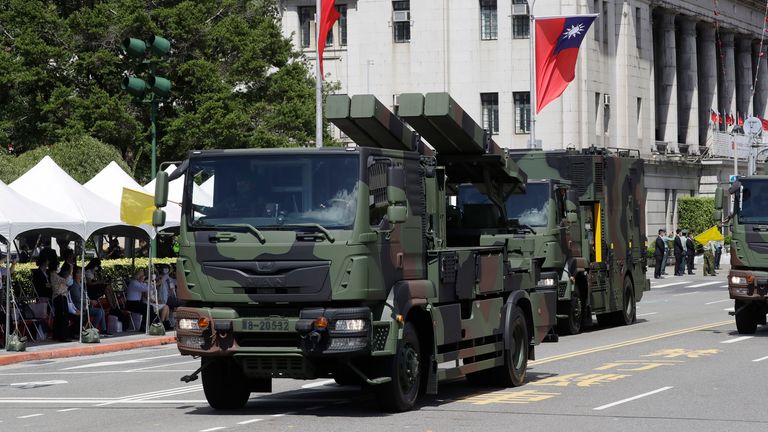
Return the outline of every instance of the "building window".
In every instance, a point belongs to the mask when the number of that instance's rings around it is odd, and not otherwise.
[[[480,0],[481,40],[493,40],[497,39],[497,30],[498,26],[497,17],[497,0]]]
[[[410,29],[410,4],[409,0],[404,1],[392,1],[393,15],[392,23],[393,31],[393,40],[397,43],[406,43],[410,41],[411,34]]]
[[[513,0],[512,5],[512,28],[513,38],[518,39],[530,38],[530,20],[527,2],[526,0]]]
[[[597,92],[595,94],[595,105],[594,109],[595,117],[595,129],[596,135],[599,135],[602,130],[601,123],[600,111],[601,105],[601,93]]]
[[[643,138],[642,103],[642,98],[638,97],[636,100],[637,110],[637,135],[638,139],[642,139]]]
[[[340,46],[347,46],[347,5],[337,5],[336,8],[341,16],[338,21],[339,35],[339,42]]]
[[[312,40],[314,39],[312,35],[312,24],[314,21],[315,7],[300,7],[298,11],[299,12],[300,30],[300,36],[301,48],[310,48]]]
[[[520,134],[526,134],[530,133],[531,115],[530,92],[514,92],[513,97],[515,109],[515,133]]]
[[[608,135],[610,130],[610,119],[611,115],[610,108],[610,94],[603,94],[603,130],[604,134]]]
[[[638,50],[641,48],[642,30],[642,21],[641,8],[637,7],[635,9],[635,26],[636,46]]]
[[[499,118],[498,97],[498,93],[481,93],[482,117],[482,128],[492,133],[499,133]]]

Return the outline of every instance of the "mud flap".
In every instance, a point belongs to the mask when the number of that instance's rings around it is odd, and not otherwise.
[[[436,395],[438,390],[438,380],[437,375],[438,366],[435,355],[433,354],[430,356],[429,369],[427,376],[427,381],[426,386],[425,393],[429,395]]]

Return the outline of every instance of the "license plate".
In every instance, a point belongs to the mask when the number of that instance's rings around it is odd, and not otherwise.
[[[283,318],[259,318],[255,319],[247,319],[242,321],[242,330],[247,331],[272,332],[283,332],[290,331],[290,320]]]

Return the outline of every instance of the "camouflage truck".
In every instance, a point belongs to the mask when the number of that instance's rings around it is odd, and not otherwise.
[[[525,381],[528,360],[534,358],[534,349],[555,324],[556,291],[536,286],[541,262],[510,248],[506,219],[494,217],[494,205],[465,209],[463,231],[448,231],[449,203],[460,184],[474,184],[499,208],[512,193],[523,193],[527,177],[500,147],[446,93],[400,95],[400,115],[430,142],[428,148],[415,132],[371,95],[330,95],[326,105],[326,117],[356,142],[355,147],[192,151],[170,179],[186,174],[180,231],[180,252],[177,264],[178,294],[187,304],[176,311],[178,349],[182,354],[202,357],[199,370],[181,380],[189,382],[201,373],[205,397],[214,409],[233,409],[245,406],[252,392],[270,392],[273,378],[313,379],[332,376],[339,384],[359,384],[373,391],[384,409],[398,411],[412,409],[419,393],[436,394],[439,380],[461,378],[517,386]],[[166,203],[168,175],[158,175],[156,198],[159,207]],[[464,237],[462,246],[452,246],[459,235]],[[162,222],[162,211],[158,209],[155,223]]]
[[[728,192],[733,196],[733,208],[729,209],[732,240],[730,246],[731,268],[728,275],[728,288],[730,298],[734,300],[734,310],[731,314],[735,315],[737,329],[740,334],[754,334],[758,324],[766,324],[766,313],[768,313],[768,176],[737,177]],[[715,197],[715,218],[718,223],[722,220],[723,198],[723,187],[718,187]]]
[[[591,325],[593,312],[601,325],[629,325],[636,320],[636,303],[651,286],[645,274],[647,269],[645,219],[644,165],[639,153],[621,149],[606,149],[592,147],[581,151],[572,150],[552,151],[510,150],[509,154],[528,175],[529,198],[525,201],[509,202],[508,216],[516,218],[515,223],[531,229],[540,237],[535,255],[544,257],[541,281],[555,281],[558,289],[558,329],[561,334],[578,334],[584,325]]]

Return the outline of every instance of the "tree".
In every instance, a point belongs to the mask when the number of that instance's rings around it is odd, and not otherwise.
[[[698,234],[712,227],[715,223],[712,218],[712,214],[714,210],[714,198],[710,197],[682,197],[678,199],[678,227]]]
[[[221,0],[217,2],[113,0],[95,1],[79,0],[8,0],[0,3],[0,107],[0,146],[11,146],[16,154],[86,134],[115,147],[139,178],[148,179],[149,139],[149,111],[146,105],[135,102],[119,88],[122,76],[142,74],[142,65],[123,56],[118,46],[126,36],[147,38],[155,33],[171,40],[172,51],[159,66],[159,73],[174,82],[173,95],[160,106],[158,153],[160,160],[180,160],[190,149],[248,147],[304,146],[314,138],[314,79],[305,60],[282,34],[277,0]]]

